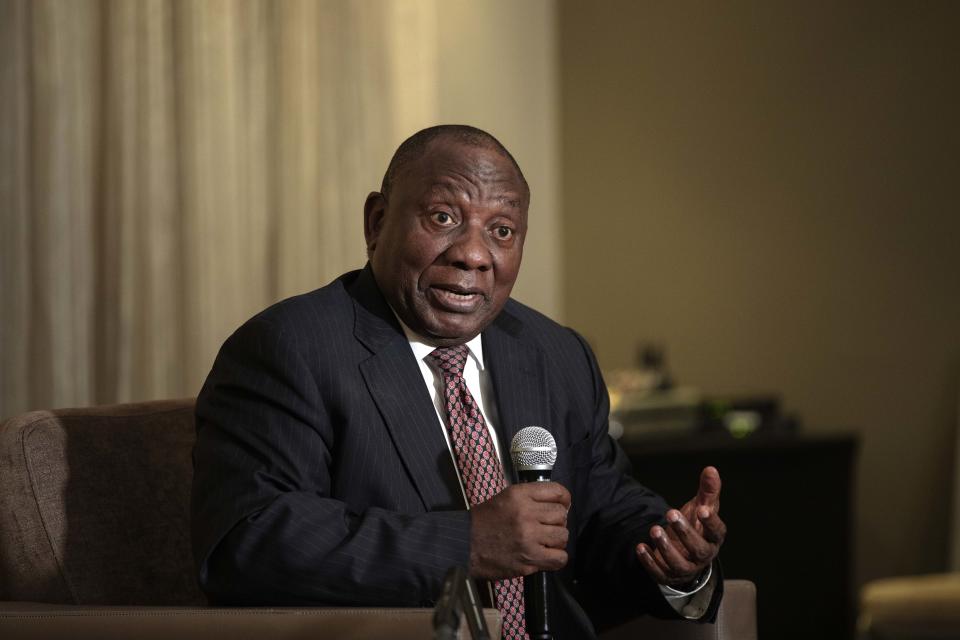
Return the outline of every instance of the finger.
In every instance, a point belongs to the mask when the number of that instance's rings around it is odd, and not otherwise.
[[[676,578],[672,575],[673,571],[667,564],[659,550],[655,548],[650,548],[652,560],[658,567],[665,578],[664,585],[668,582],[676,582]]]
[[[668,522],[668,531],[672,533],[671,541],[675,540],[677,549],[684,558],[699,566],[703,565],[712,559],[716,552],[715,546],[710,544],[691,524],[680,511],[672,510],[665,515]]]
[[[653,559],[655,563],[656,563],[668,580],[674,581],[670,578],[672,571],[663,558],[662,553],[658,550],[654,548]]]
[[[661,527],[653,527],[651,533],[654,545],[662,556],[672,580],[691,574],[696,572],[697,568],[694,564],[682,556]]]
[[[561,526],[565,527],[567,522],[568,508],[559,503],[543,502],[545,503],[536,503],[535,512],[537,520],[540,524],[546,525]]]
[[[724,542],[727,530],[726,526],[717,512],[706,507],[700,506],[697,511],[697,517],[703,528],[703,537],[708,541],[716,545],[720,545]]]
[[[665,528],[665,530],[670,539],[676,543],[676,546],[680,552],[684,557],[688,557],[688,555],[676,532],[675,527],[672,526],[672,522],[670,519],[670,512],[668,512],[667,517],[668,524]]]
[[[702,536],[703,534],[703,526],[697,515],[697,510],[699,507],[693,499],[680,509],[682,515],[691,528]]]
[[[566,551],[562,549],[545,549],[535,563],[537,571],[556,571],[564,568],[568,561],[568,555]],[[529,575],[532,571],[523,575]]]
[[[571,501],[571,496],[568,490],[561,484],[553,482],[529,482],[518,486],[526,487],[529,495],[532,499],[541,502],[557,503],[569,508]]]
[[[636,546],[636,552],[638,560],[647,572],[656,583],[663,584],[667,583],[668,579],[664,570],[654,559],[652,550],[645,544],[641,543]]]
[[[543,526],[541,532],[539,542],[545,547],[556,549],[565,549],[569,539],[569,532],[567,528],[562,526]]]
[[[712,507],[717,510],[719,509],[719,503],[721,488],[721,482],[718,470],[712,466],[705,467],[700,475],[698,492],[695,500],[697,504]]]

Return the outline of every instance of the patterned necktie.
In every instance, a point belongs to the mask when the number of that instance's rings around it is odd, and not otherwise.
[[[444,383],[444,396],[451,444],[461,476],[466,496],[472,506],[484,502],[501,492],[506,486],[504,471],[483,416],[475,400],[467,388],[463,376],[468,350],[466,344],[450,347],[441,347],[434,350],[428,357],[442,372]],[[526,638],[522,577],[512,578],[493,582],[497,608],[500,612],[503,620],[502,638],[509,640],[521,640]]]

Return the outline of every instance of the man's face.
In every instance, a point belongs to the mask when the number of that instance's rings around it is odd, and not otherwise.
[[[412,330],[443,345],[461,344],[477,335],[497,316],[508,298],[519,271],[527,223],[528,193],[511,162],[492,149],[466,145],[442,136],[431,141],[422,156],[401,168],[392,185],[388,202],[378,193],[369,194],[365,208],[365,233],[374,277],[391,307]]]

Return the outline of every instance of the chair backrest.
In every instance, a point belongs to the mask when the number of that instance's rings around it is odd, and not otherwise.
[[[194,441],[193,398],[90,408],[32,412],[10,419],[0,427],[0,600],[79,604],[199,605],[206,602],[196,582],[190,543],[189,506],[192,475],[191,451]]]

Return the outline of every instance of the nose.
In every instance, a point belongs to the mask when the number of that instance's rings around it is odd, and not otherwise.
[[[460,269],[486,271],[492,267],[492,257],[485,229],[466,225],[445,252],[445,256],[450,263]]]

